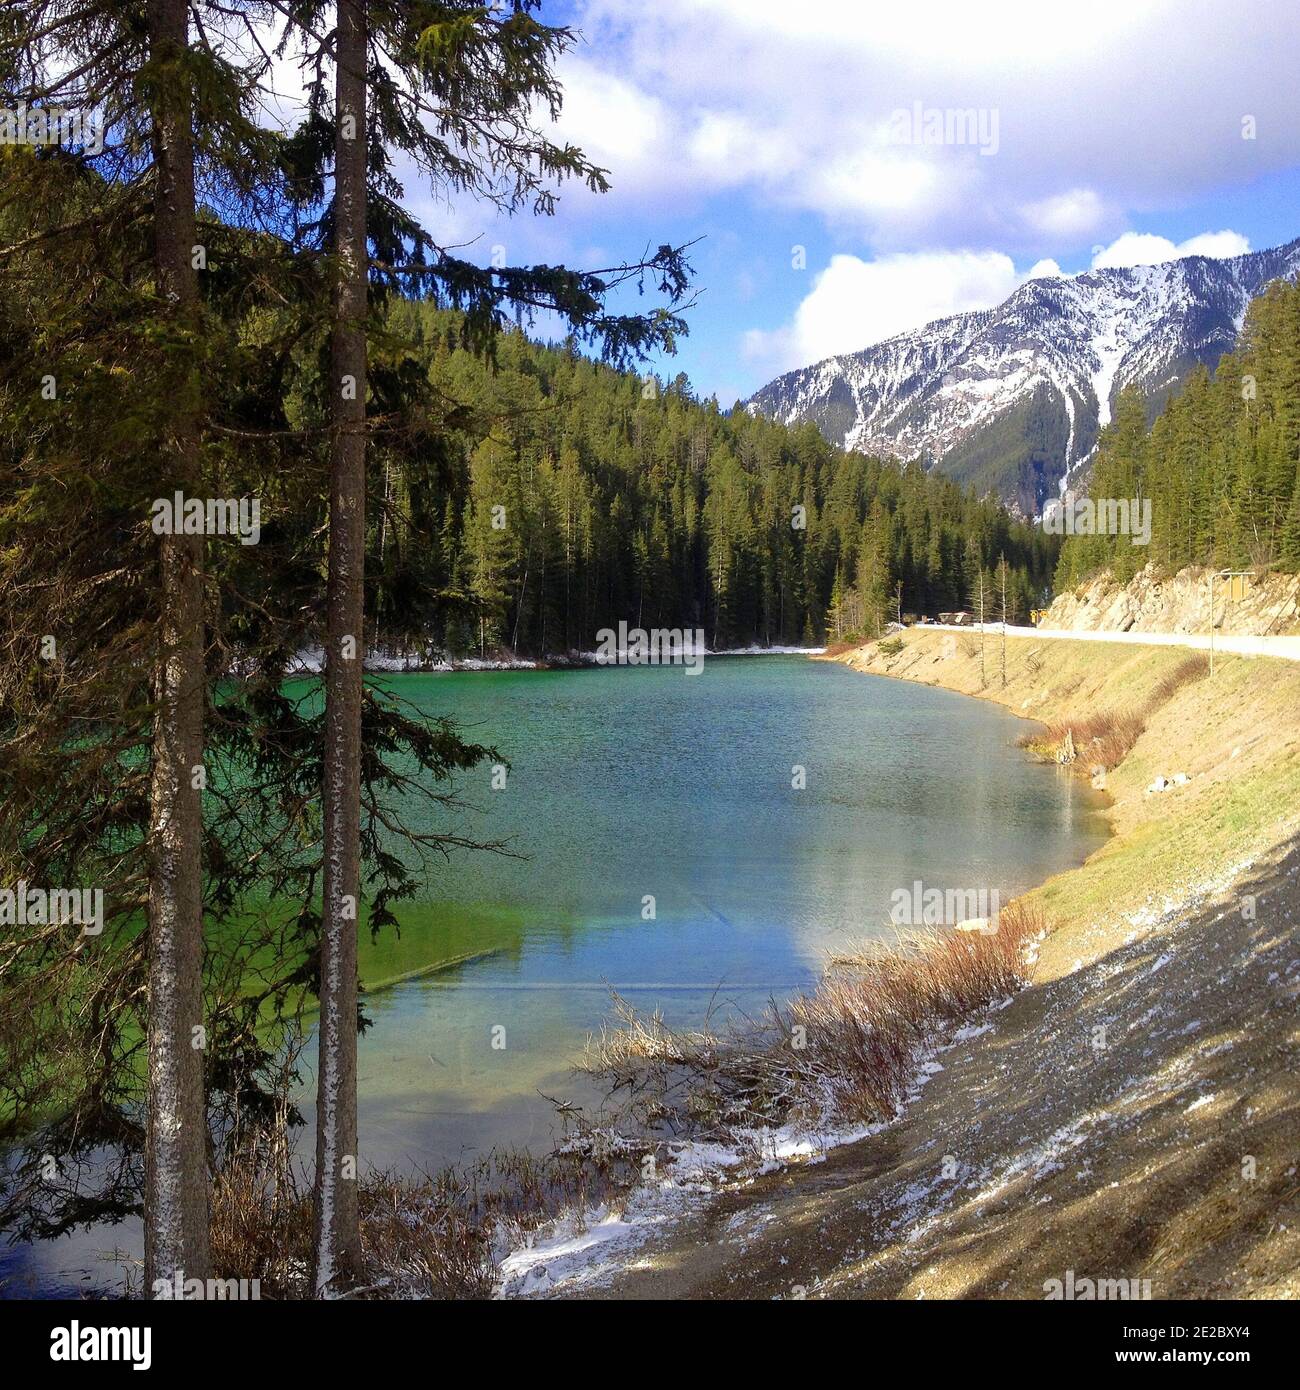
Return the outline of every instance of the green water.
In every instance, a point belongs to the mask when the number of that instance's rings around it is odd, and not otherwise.
[[[1005,898],[1082,859],[1106,837],[1098,797],[1053,767],[1030,763],[1014,744],[1024,725],[992,704],[796,657],[708,658],[699,677],[675,667],[393,676],[392,688],[431,716],[453,716],[480,742],[496,745],[512,764],[504,790],[492,790],[490,767],[462,777],[457,789],[474,807],[455,820],[421,826],[509,843],[523,859],[462,852],[436,871],[421,900],[402,911],[403,933],[361,943],[361,967],[373,1026],[359,1041],[362,1164],[428,1171],[502,1145],[549,1146],[556,1131],[548,1095],[591,1100],[570,1074],[586,1035],[607,1016],[610,988],[682,1025],[763,1005],[814,983],[828,952],[888,932],[893,893],[919,879],[926,888],[999,891]],[[0,1252],[0,1287],[64,1294],[117,1281],[122,1268],[105,1251],[140,1256],[138,1221]],[[306,1051],[303,1102],[310,1121],[315,1039]],[[793,767],[805,768],[805,788],[792,787]],[[645,896],[655,899],[654,920],[642,917]],[[299,1152],[314,1151],[310,1124]]]
[[[435,874],[424,899],[405,912],[402,938],[362,944],[362,977],[371,984],[472,956],[368,995],[373,1027],[360,1042],[363,1157],[379,1165],[438,1166],[501,1144],[547,1144],[554,1130],[548,1096],[575,1093],[570,1064],[609,1009],[610,989],[681,1024],[763,1005],[814,983],[829,952],[890,931],[892,894],[920,879],[926,887],[997,890],[1005,898],[1084,858],[1106,837],[1097,797],[1054,769],[1029,763],[1014,743],[1024,726],[996,706],[799,657],[710,658],[698,677],[670,667],[395,676],[399,694],[431,715],[452,716],[511,760],[505,788],[493,791],[489,767],[462,778],[458,789],[475,806],[454,827],[478,839],[505,840],[523,859],[460,852]]]

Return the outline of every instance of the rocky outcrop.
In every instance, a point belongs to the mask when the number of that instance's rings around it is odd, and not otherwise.
[[[1056,597],[1041,625],[1045,628],[1070,630],[1201,634],[1210,632],[1211,571],[1191,567],[1171,577],[1161,575],[1150,565],[1124,586],[1105,573]],[[1249,579],[1244,592],[1234,592],[1229,580],[1219,579],[1214,585],[1215,631],[1223,634],[1278,635],[1300,632],[1300,575],[1273,575]]]

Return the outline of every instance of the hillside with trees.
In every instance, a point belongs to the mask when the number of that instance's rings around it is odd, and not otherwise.
[[[1144,498],[1152,503],[1152,535],[1149,547],[1134,546],[1128,536],[1072,536],[1064,542],[1055,580],[1060,591],[1106,568],[1124,582],[1150,562],[1169,574],[1191,565],[1300,571],[1300,285],[1277,280],[1249,306],[1236,351],[1222,357],[1213,375],[1203,367],[1192,372],[1180,394],[1171,397],[1148,431],[1142,397],[1130,389],[1120,395],[1113,421],[1101,435],[1088,493],[1094,498]]]
[[[513,331],[499,341],[495,363],[461,349],[457,317],[407,300],[392,307],[387,326],[428,374],[436,397],[454,411],[424,456],[393,463],[375,484],[386,500],[374,537],[378,640],[397,645],[427,641],[454,654],[504,649],[530,655],[592,649],[599,628],[617,625],[703,628],[712,648],[812,643],[876,631],[898,611],[929,614],[963,605],[1004,556],[1011,571],[1014,607],[1022,614],[1037,601],[1051,574],[1056,541],[945,478],[834,448],[812,424],[789,428],[694,397],[684,376],[669,382],[612,369],[579,355],[572,344],[544,347]]]

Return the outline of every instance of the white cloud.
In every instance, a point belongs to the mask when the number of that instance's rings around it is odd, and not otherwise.
[[[907,6],[790,6],[786,0],[660,0],[658,8],[671,10],[679,6],[709,15],[712,25],[728,24],[785,45],[806,43],[833,44],[839,50],[889,51],[915,59],[951,61],[960,64],[1059,60],[1121,40],[1125,32],[1178,13],[1179,0],[1092,0],[1086,26],[1070,8],[1044,6],[1040,0],[1000,0],[996,14],[967,0],[927,0],[922,23],[915,8]],[[592,5],[592,9],[619,10],[620,4]]]
[[[879,252],[925,246],[997,245],[1022,258],[1082,249],[1118,236],[1131,212],[1177,206],[1300,162],[1300,95],[1290,70],[1300,45],[1300,7],[1288,0],[1262,0],[1268,22],[1225,26],[1214,6],[1175,0],[1094,0],[1085,25],[1069,7],[1043,7],[1040,0],[1007,0],[993,17],[967,0],[931,0],[921,21],[914,6],[799,8],[769,0],[580,0],[577,25],[589,43],[561,71],[571,99],[560,129],[607,157],[616,190],[610,212],[630,200],[643,207],[666,195],[695,201],[717,190],[742,189],[760,204],[810,212]],[[892,112],[919,104],[928,110],[976,112],[997,121],[997,153],[986,157],[961,141],[924,147],[891,145],[886,132]],[[574,88],[585,72],[614,73],[639,99],[622,94],[609,109]],[[630,119],[637,137],[630,157],[619,159],[604,127],[624,128]],[[1254,117],[1259,138],[1242,140],[1242,114]]]
[[[662,157],[673,134],[672,121],[661,100],[641,90],[636,84],[581,59],[570,59],[563,68],[564,110],[561,130],[576,142],[590,161],[611,170],[613,176],[637,181],[652,180],[661,172]]]
[[[1156,264],[1193,255],[1222,259],[1244,254],[1251,249],[1247,237],[1231,230],[1203,233],[1176,244],[1167,238],[1147,233],[1126,232],[1109,245],[1096,250],[1091,260],[1094,269]]]
[[[782,131],[759,131],[742,117],[733,113],[704,110],[683,123],[686,130],[682,143],[689,158],[688,167],[712,186],[728,186],[752,180],[785,176],[799,161],[799,147]],[[670,162],[675,173],[680,173],[678,160]]]
[[[869,262],[850,255],[836,255],[814,281],[813,288],[798,307],[791,325],[774,331],[753,330],[745,335],[742,348],[749,359],[778,371],[812,363],[829,356],[857,350],[937,318],[1001,303],[1026,277],[1017,274],[1010,256],[997,252],[954,251],[888,255]],[[1058,273],[1054,262],[1039,262],[1033,274]]]
[[[973,171],[945,174],[935,158],[910,151],[859,148],[806,167],[799,179],[787,188],[787,195],[796,202],[831,215],[857,214],[866,220],[888,219],[902,216],[923,217],[956,200]]]
[[[838,354],[853,352],[948,315],[997,306],[1028,280],[1063,275],[1056,259],[1039,259],[1024,273],[1017,272],[1011,257],[1001,252],[964,250],[892,254],[868,261],[852,255],[836,254],[818,275],[788,325],[774,330],[751,329],[742,336],[742,352],[748,361],[773,374],[811,364]],[[1222,258],[1249,251],[1247,238],[1231,230],[1199,234],[1179,244],[1158,235],[1128,232],[1093,257],[1093,268],[1152,264],[1194,254]]]
[[[1021,208],[1022,215],[1030,227],[1056,241],[1069,241],[1088,237],[1095,233],[1111,214],[1102,199],[1093,189],[1077,188],[1026,204]]]

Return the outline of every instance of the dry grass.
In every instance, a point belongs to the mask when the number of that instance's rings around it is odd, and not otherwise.
[[[1152,687],[1150,697],[1142,708],[1123,711],[1101,711],[1086,715],[1055,720],[1043,731],[1025,735],[1019,741],[1020,746],[1059,762],[1078,762],[1090,771],[1099,766],[1109,772],[1118,767],[1145,731],[1148,721],[1157,709],[1171,700],[1190,683],[1207,675],[1209,670],[1208,656],[1198,653],[1182,660]]]
[[[1062,763],[1078,761],[1089,769],[1099,766],[1110,772],[1120,765],[1146,729],[1145,714],[1131,711],[1114,712],[1102,711],[1090,715],[1053,721],[1045,730],[1024,735],[1019,741],[1020,746]]]
[[[868,1122],[892,1118],[914,1082],[919,1054],[955,1022],[1023,987],[1029,976],[1027,947],[1046,931],[1042,913],[1014,902],[1001,912],[996,931],[986,935],[938,929],[834,961],[817,990],[782,1009],[774,1003],[764,1020],[724,1031],[673,1032],[659,1015],[639,1016],[622,1000],[615,1001],[620,1022],[589,1042],[585,1069],[624,1099],[617,1123],[672,1138],[684,1133],[735,1144],[756,1128],[789,1123]]]
[[[224,1166],[214,1182],[211,1195],[210,1232],[214,1278],[259,1280],[263,1298],[307,1298],[312,1236],[311,1194],[302,1192],[289,1168],[251,1152],[238,1155]]]
[[[1151,708],[1166,703],[1188,684],[1209,674],[1210,665],[1209,658],[1205,654],[1197,653],[1186,658],[1168,673],[1153,687],[1151,704]]]
[[[1013,902],[999,915],[996,931],[986,934],[934,929],[896,946],[873,949],[859,956],[837,959],[816,992],[792,1003],[789,1014],[818,1050],[818,1080],[832,1091],[843,1114],[860,1120],[894,1115],[914,1078],[915,1054],[946,1027],[1017,991],[1028,981],[1027,946],[1046,931],[1042,913]]]
[[[363,1261],[361,1284],[345,1296],[356,1299],[481,1299],[492,1295],[500,1250],[563,1212],[594,1208],[628,1187],[632,1170],[618,1155],[607,1153],[600,1162],[576,1153],[547,1156],[497,1152],[469,1168],[450,1169],[422,1178],[374,1171],[361,1178],[359,1192]],[[310,1299],[312,1207],[310,1189],[289,1170],[252,1159],[228,1162],[213,1187],[211,1230],[214,1278],[259,1280],[262,1299]]]

